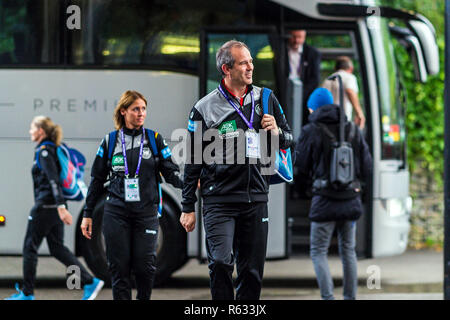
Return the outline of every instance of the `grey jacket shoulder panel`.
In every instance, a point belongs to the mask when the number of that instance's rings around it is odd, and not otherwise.
[[[206,124],[207,128],[217,128],[228,116],[236,111],[228,102],[223,96],[217,88],[211,92],[196,103],[194,107],[199,113],[202,117]],[[253,94],[256,105],[260,98],[261,88],[253,86]],[[244,105],[250,103],[251,99],[251,95],[249,94],[245,96]]]

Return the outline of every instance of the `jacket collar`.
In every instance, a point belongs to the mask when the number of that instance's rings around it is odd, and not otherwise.
[[[123,129],[124,134],[131,136],[137,136],[141,134],[142,132],[142,125],[140,128],[136,129],[130,129],[124,126]]]

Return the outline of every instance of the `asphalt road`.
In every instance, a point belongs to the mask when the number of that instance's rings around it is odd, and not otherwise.
[[[433,251],[423,250],[419,251],[408,251],[400,256],[358,260],[358,300],[442,300],[443,262],[442,253]],[[287,260],[273,261],[266,262],[263,286],[261,300],[319,300],[320,296],[315,280],[312,264],[308,256],[298,256]],[[207,264],[200,264],[195,260],[190,260],[184,267],[176,272],[168,283],[164,286],[153,290],[152,300],[210,300],[208,269]],[[40,257],[38,267],[37,280],[35,294],[37,300],[79,300],[82,296],[82,290],[68,290],[66,284],[65,267],[51,257]],[[14,282],[21,282],[21,257],[0,257],[0,300],[14,293]],[[335,291],[335,299],[342,299],[342,269],[339,257],[330,257],[330,269],[336,284]],[[112,293],[110,288],[104,288],[96,299],[101,300],[112,300]],[[133,291],[133,297],[137,292]]]

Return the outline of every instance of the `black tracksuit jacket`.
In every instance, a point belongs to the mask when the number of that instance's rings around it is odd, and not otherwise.
[[[139,179],[140,197],[141,201],[137,202],[124,202],[124,183],[125,171],[120,132],[117,132],[115,145],[111,160],[108,162],[108,152],[109,134],[102,141],[93,164],[91,175],[92,180],[89,187],[84,210],[84,217],[91,217],[96,203],[101,195],[104,193],[104,185],[111,173],[107,202],[108,204],[125,208],[130,209],[135,212],[142,213],[150,213],[159,202],[157,174],[161,172],[166,182],[170,183],[177,188],[182,188],[182,182],[179,177],[179,171],[178,166],[173,163],[170,154],[170,150],[160,133],[156,135],[156,142],[159,161],[156,163],[147,134],[145,136],[143,152],[143,156],[139,173]],[[133,178],[137,167],[140,148],[142,129],[132,129],[124,128],[124,134],[126,146],[126,153],[130,178]]]
[[[45,205],[57,205],[66,204],[59,181],[60,180],[59,175],[60,167],[56,152],[56,147],[52,145],[41,145],[45,142],[51,141],[46,139],[37,146],[35,150],[35,156],[32,171],[35,204],[38,206]],[[39,161],[40,169],[36,162]]]
[[[188,140],[190,150],[184,172],[184,181],[182,205],[184,212],[193,212],[195,208],[197,183],[200,177],[203,204],[264,202],[268,202],[269,180],[270,176],[261,174],[262,165],[258,158],[257,164],[250,164],[249,159],[245,157],[245,163],[238,164],[236,155],[240,152],[245,152],[245,141],[241,135],[249,128],[240,116],[219,91],[217,88],[195,104],[189,116],[188,129],[189,133]],[[238,99],[230,94],[222,82],[220,85],[224,91],[241,109],[245,117],[250,120],[252,108],[250,91],[254,90],[255,110],[253,122],[253,126],[256,131],[262,129],[261,120],[263,116],[260,93],[262,89],[253,85],[248,86],[246,94],[243,99]],[[218,129],[223,135],[223,164],[213,163],[206,163],[204,158],[199,164],[195,156],[197,149],[203,153],[210,143],[203,138],[208,129]],[[283,149],[289,148],[293,142],[291,131],[277,98],[272,92],[269,98],[269,111],[274,117],[281,131],[279,135],[279,147]],[[226,140],[234,138],[234,155],[233,164],[226,164],[227,153]],[[197,134],[203,141],[198,141]],[[270,133],[267,138],[270,141]],[[270,142],[266,143],[270,148]]]

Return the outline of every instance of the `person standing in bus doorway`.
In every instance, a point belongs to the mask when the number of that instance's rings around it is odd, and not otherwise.
[[[29,134],[33,142],[37,143],[32,174],[34,189],[35,204],[31,210],[28,220],[28,224],[23,249],[23,271],[24,279],[22,291],[16,283],[17,293],[4,300],[34,300],[34,288],[38,256],[38,250],[44,238],[46,238],[50,254],[67,266],[76,266],[80,269],[81,281],[84,286],[83,300],[93,300],[104,285],[103,281],[91,276],[70,250],[63,245],[64,233],[64,224],[72,225],[72,216],[68,210],[61,188],[59,174],[60,166],[55,149],[61,144],[63,132],[61,127],[53,122],[50,118],[43,116],[36,116],[31,122]]]
[[[352,60],[346,56],[341,56],[336,59],[335,72],[330,76],[340,75],[341,77],[344,88],[344,105],[345,111],[348,121],[352,121],[354,118],[354,122],[359,126],[361,130],[364,129],[366,120],[359,101],[358,94],[358,85],[356,76],[353,74],[354,68]],[[330,80],[326,79],[321,86],[327,89],[332,93],[335,102],[339,102],[339,84],[337,80]]]
[[[181,223],[188,233],[194,230],[196,221],[195,212],[197,181],[200,177],[200,185],[203,201],[203,213],[207,252],[210,274],[210,287],[213,300],[234,300],[234,291],[232,277],[235,260],[237,265],[236,300],[258,300],[260,296],[266,252],[268,229],[268,208],[269,176],[263,174],[259,157],[261,153],[259,148],[260,130],[270,131],[272,139],[279,139],[279,146],[284,149],[289,148],[293,142],[291,131],[276,97],[272,92],[269,98],[269,111],[272,103],[273,115],[263,114],[261,106],[261,88],[252,85],[254,68],[251,54],[246,44],[235,40],[231,40],[222,45],[216,55],[216,65],[223,78],[218,87],[195,104],[189,116],[188,125],[191,153],[185,165]],[[231,148],[224,147],[221,151],[216,150],[215,159],[211,163],[203,159],[197,162],[195,155],[197,149],[205,150],[210,139],[204,137],[210,128],[217,129],[219,142],[227,146],[232,138]],[[198,132],[203,138],[201,142],[195,140]],[[236,161],[236,156],[244,160],[241,164]],[[230,164],[225,159],[233,159],[234,163]]]
[[[320,70],[321,54],[317,49],[305,43],[307,34],[306,30],[301,29],[299,30],[291,30],[289,33],[287,56],[289,75],[289,79],[301,79],[303,86],[302,96],[303,102],[302,125],[307,123],[309,114],[306,103],[310,95],[315,88],[318,87],[320,80]]]
[[[310,123],[304,127],[296,145],[296,164],[302,177],[313,177],[313,195],[309,215],[311,223],[310,255],[312,259],[322,299],[327,300],[334,299],[332,278],[329,269],[327,255],[334,229],[337,229],[339,253],[343,266],[343,293],[344,299],[355,299],[357,288],[357,261],[355,249],[356,236],[356,221],[364,211],[361,199],[361,183],[371,177],[372,171],[372,159],[367,145],[361,133],[354,124],[346,121],[345,130],[346,141],[352,145],[354,158],[355,178],[349,187],[342,190],[333,188],[329,182],[330,172],[332,140],[327,136],[331,134],[338,138],[339,126],[339,118],[342,108],[334,104],[331,92],[324,88],[317,88],[308,99],[308,107],[311,113],[309,117]]]
[[[112,278],[113,300],[132,300],[131,291],[132,287],[131,272],[135,273],[138,300],[149,300],[151,296],[156,268],[156,252],[159,221],[158,223],[159,185],[160,173],[164,176],[165,180],[177,188],[182,188],[182,182],[179,177],[178,168],[172,161],[170,149],[161,135],[143,127],[147,112],[147,101],[141,93],[129,90],[123,93],[114,111],[114,119],[116,131],[106,135],[99,148],[92,167],[91,175],[92,179],[88,191],[81,228],[84,236],[88,239],[92,238],[93,212],[96,204],[105,192],[104,185],[109,177],[108,195],[104,204],[103,229],[109,270]]]

